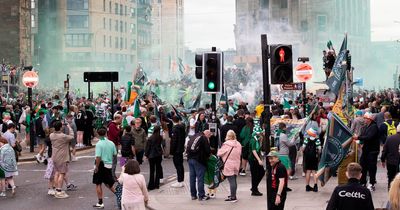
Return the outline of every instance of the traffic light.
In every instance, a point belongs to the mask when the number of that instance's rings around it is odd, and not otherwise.
[[[293,46],[289,45],[277,44],[279,45],[272,45],[270,46],[271,58],[270,63],[271,61],[271,84],[284,84],[293,83],[293,68],[292,51],[292,47]]]
[[[216,93],[221,92],[222,88],[223,66],[223,57],[221,52],[207,52],[209,53],[204,53],[203,58],[203,91],[209,93]]]
[[[202,79],[203,69],[203,54],[196,54],[195,57],[195,66],[196,64],[195,75],[196,79]]]

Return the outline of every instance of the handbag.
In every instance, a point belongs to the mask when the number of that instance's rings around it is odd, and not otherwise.
[[[22,151],[22,147],[18,141],[16,141],[15,144],[15,149],[17,152],[21,152]]]

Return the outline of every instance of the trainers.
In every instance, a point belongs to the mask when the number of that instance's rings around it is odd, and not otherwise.
[[[6,193],[5,192],[1,192],[0,195],[0,197],[6,197]]]
[[[297,180],[299,178],[296,176],[289,176],[289,179],[292,180]]]
[[[164,184],[164,179],[162,177],[160,180],[159,178],[159,183],[162,184]]]
[[[184,187],[184,186],[183,182],[177,182],[173,184],[170,186],[173,188],[180,188]]]
[[[306,186],[306,191],[308,192],[313,190],[313,188],[311,186],[307,185]]]
[[[197,197],[191,197],[191,200],[197,200]]]
[[[243,169],[242,169],[239,174],[241,176],[246,176],[246,171]]]
[[[233,198],[229,196],[228,199],[225,199],[226,202],[230,202],[234,203],[238,201],[236,198]]]
[[[97,203],[94,205],[93,206],[94,208],[103,209],[104,207],[104,203],[101,204]]]
[[[210,199],[210,197],[208,196],[203,196],[205,197],[199,198],[199,201],[206,201]]]
[[[63,191],[60,192],[56,191],[55,194],[55,198],[62,199],[70,197],[69,196],[68,194],[67,194]]]
[[[55,190],[53,189],[49,189],[48,191],[48,195],[53,196],[55,195]]]
[[[16,188],[14,185],[11,190],[12,196],[15,196],[16,192],[15,190]]]
[[[313,190],[314,192],[318,192],[318,185],[316,184],[314,184]]]
[[[67,191],[73,191],[77,189],[77,185],[76,187],[75,185],[71,183],[67,185]]]
[[[251,196],[262,196],[263,194],[261,192],[257,191],[253,191],[251,194]]]

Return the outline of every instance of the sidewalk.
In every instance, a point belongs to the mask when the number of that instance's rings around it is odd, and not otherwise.
[[[37,146],[34,148],[34,152],[32,154],[30,151],[29,145],[28,148],[24,142],[22,144],[21,142],[22,150],[21,154],[19,157],[19,162],[23,162],[36,161],[36,159],[34,156],[38,154],[39,151]],[[98,140],[99,139],[95,138],[92,141],[92,146],[88,146],[76,149],[77,153],[79,151],[83,151],[88,150],[94,148]]]
[[[245,209],[252,210],[265,210],[267,205],[265,193],[266,189],[266,185],[265,176],[259,186],[260,192],[264,193],[264,196],[258,197],[251,196],[250,188],[251,184],[251,178],[249,172],[246,177],[237,177],[238,186],[237,193],[238,202],[234,203],[228,203],[224,201],[229,194],[229,183],[226,181],[221,184],[217,191],[216,199],[211,199],[207,201],[192,201],[190,197],[189,178],[189,173],[185,172],[185,183],[183,188],[171,188],[170,185],[175,182],[176,177],[169,183],[162,186],[158,190],[150,191],[149,195],[150,197],[149,206],[154,209],[173,210],[183,209],[198,210],[241,210]],[[298,210],[325,209],[332,192],[337,184],[337,180],[334,176],[324,187],[319,187],[319,192],[305,192],[305,179],[300,176],[298,180],[289,181],[289,186],[293,191],[288,193],[288,197],[285,206],[285,210]],[[387,187],[386,170],[378,167],[376,191],[372,193],[375,208],[381,208],[386,206],[387,198]]]

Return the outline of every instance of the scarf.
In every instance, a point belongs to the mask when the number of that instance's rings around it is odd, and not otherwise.
[[[286,131],[284,130],[282,130],[278,128],[278,129],[275,130],[275,140],[274,145],[278,150],[279,152],[280,148],[280,137],[281,133],[284,133],[285,135]]]

